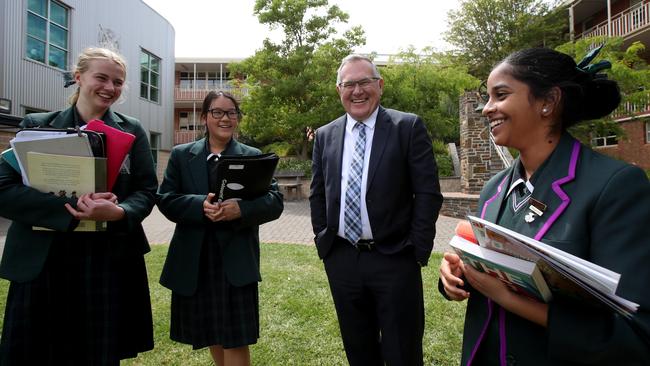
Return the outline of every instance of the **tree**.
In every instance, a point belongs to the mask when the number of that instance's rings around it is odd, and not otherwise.
[[[613,114],[626,114],[625,105],[645,110],[650,99],[650,69],[645,61],[641,56],[645,50],[645,46],[640,42],[634,42],[628,48],[623,48],[623,39],[619,37],[608,38],[604,37],[595,37],[593,38],[581,38],[574,43],[570,42],[557,47],[558,51],[571,55],[578,62],[596,45],[605,43],[604,47],[592,63],[596,63],[602,60],[609,60],[612,64],[612,69],[607,71],[608,77],[617,82],[621,90],[622,101],[620,106]],[[605,118],[582,123],[572,127],[571,132],[584,143],[590,144],[592,135],[603,136],[614,134],[622,137],[625,133],[611,115]]]
[[[493,66],[512,52],[524,48],[538,46],[555,47],[563,42],[568,17],[566,13],[565,7],[556,7],[547,0],[461,0],[458,10],[449,11],[447,22],[449,27],[445,35],[445,40],[456,47],[455,54],[459,59],[459,63],[468,65],[472,74],[484,80]]]
[[[455,63],[444,55],[433,52],[430,48],[423,49],[423,54],[416,54],[412,47],[390,59],[389,65],[380,70],[385,82],[382,104],[386,107],[393,108],[414,113],[422,117],[433,139],[443,142],[457,142],[459,138],[459,97],[465,90],[477,88],[479,81],[468,73],[466,67]]]
[[[344,33],[342,37],[336,38],[336,23],[347,23],[348,15],[335,6],[328,6],[327,0],[256,0],[254,11],[261,24],[267,24],[272,29],[281,29],[284,35],[282,42],[276,44],[267,38],[263,43],[263,48],[241,63],[230,65],[233,73],[246,76],[245,83],[249,90],[249,95],[243,99],[242,108],[245,114],[241,126],[242,133],[262,145],[280,141],[288,142],[302,158],[308,158],[310,132],[340,115],[342,110],[335,88],[336,72],[339,62],[357,46],[365,43],[364,33],[360,27],[354,27]]]

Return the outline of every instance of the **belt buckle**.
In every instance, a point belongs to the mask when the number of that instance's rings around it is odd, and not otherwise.
[[[357,250],[361,251],[365,251],[369,252],[372,251],[373,247],[374,241],[369,241],[363,242],[359,241],[354,245]]]

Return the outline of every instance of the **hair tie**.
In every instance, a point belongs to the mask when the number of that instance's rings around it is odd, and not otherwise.
[[[590,65],[589,64],[598,54],[604,46],[604,43],[602,45],[592,50],[577,64],[576,69],[581,74],[585,74],[589,76],[593,79],[607,77],[603,74],[598,74],[599,71],[606,69],[610,69],[612,66],[611,62],[604,60],[600,61],[597,63]]]
[[[63,72],[64,86],[64,88],[68,88],[70,86],[75,84],[76,82],[75,80],[72,72]]]

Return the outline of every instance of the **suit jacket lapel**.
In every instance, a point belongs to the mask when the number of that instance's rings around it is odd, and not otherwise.
[[[208,180],[206,163],[207,157],[206,147],[205,146],[206,142],[205,138],[196,142],[195,142],[189,151],[190,155],[188,163],[194,184],[198,192],[209,192]]]
[[[49,124],[50,127],[57,128],[63,128],[74,127],[74,118],[73,114],[74,112],[73,107],[69,107],[58,114]]]
[[[335,177],[340,177],[342,170],[342,160],[345,129],[347,118],[347,113],[335,121],[332,130],[332,132],[329,137],[329,141],[326,142],[327,146],[332,146],[331,152],[331,163],[327,170],[331,172],[330,176]],[[339,201],[340,203],[341,191],[340,179],[337,179],[334,186],[336,191],[333,192],[333,198],[337,204],[337,206]]]
[[[535,183],[535,188],[532,197],[548,206],[542,217],[539,217],[529,225],[528,233],[524,233],[538,240],[541,240],[548,231],[570,204],[571,199],[565,191],[562,186],[574,180],[581,147],[580,143],[571,136],[565,133],[557,146],[548,163]]]
[[[103,118],[104,123],[109,126],[113,127],[122,131],[124,131],[124,130],[121,125],[121,122],[123,122],[122,118],[121,118],[115,113],[109,109]]]
[[[511,181],[514,168],[513,167],[517,164],[513,164],[507,173],[497,186],[496,191],[486,200],[481,208],[481,212],[480,217],[488,221],[493,222],[497,221],[499,212]]]
[[[541,172],[535,183],[535,188],[531,198],[536,200],[546,205],[546,209],[541,217],[537,216],[532,222],[521,221],[514,223],[513,230],[540,241],[568,206],[571,200],[561,186],[575,179],[575,172],[581,144],[568,134],[564,134],[555,150],[549,158],[550,159]],[[511,167],[509,173],[501,183],[494,196],[485,202],[482,217],[489,221],[496,222],[502,204],[506,193],[511,183],[513,171]],[[529,202],[525,208],[528,212]]]
[[[371,150],[371,155],[369,160],[368,173],[366,187],[366,192],[370,189],[375,173],[377,170],[387,142],[390,132],[390,126],[391,122],[389,117],[386,113],[384,108],[380,106],[377,116],[376,121]]]

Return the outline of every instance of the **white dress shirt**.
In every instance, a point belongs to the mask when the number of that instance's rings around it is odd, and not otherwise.
[[[344,218],[345,208],[345,199],[348,182],[355,144],[359,131],[358,129],[353,129],[357,122],[348,113],[345,129],[343,150],[341,174],[341,193],[339,221],[338,236],[345,237],[345,222]],[[366,197],[368,169],[375,126],[378,112],[378,107],[370,116],[369,118],[361,122],[365,125],[366,131],[366,139],[363,169],[362,175],[360,205],[362,228],[361,239],[373,239],[366,204]]]

